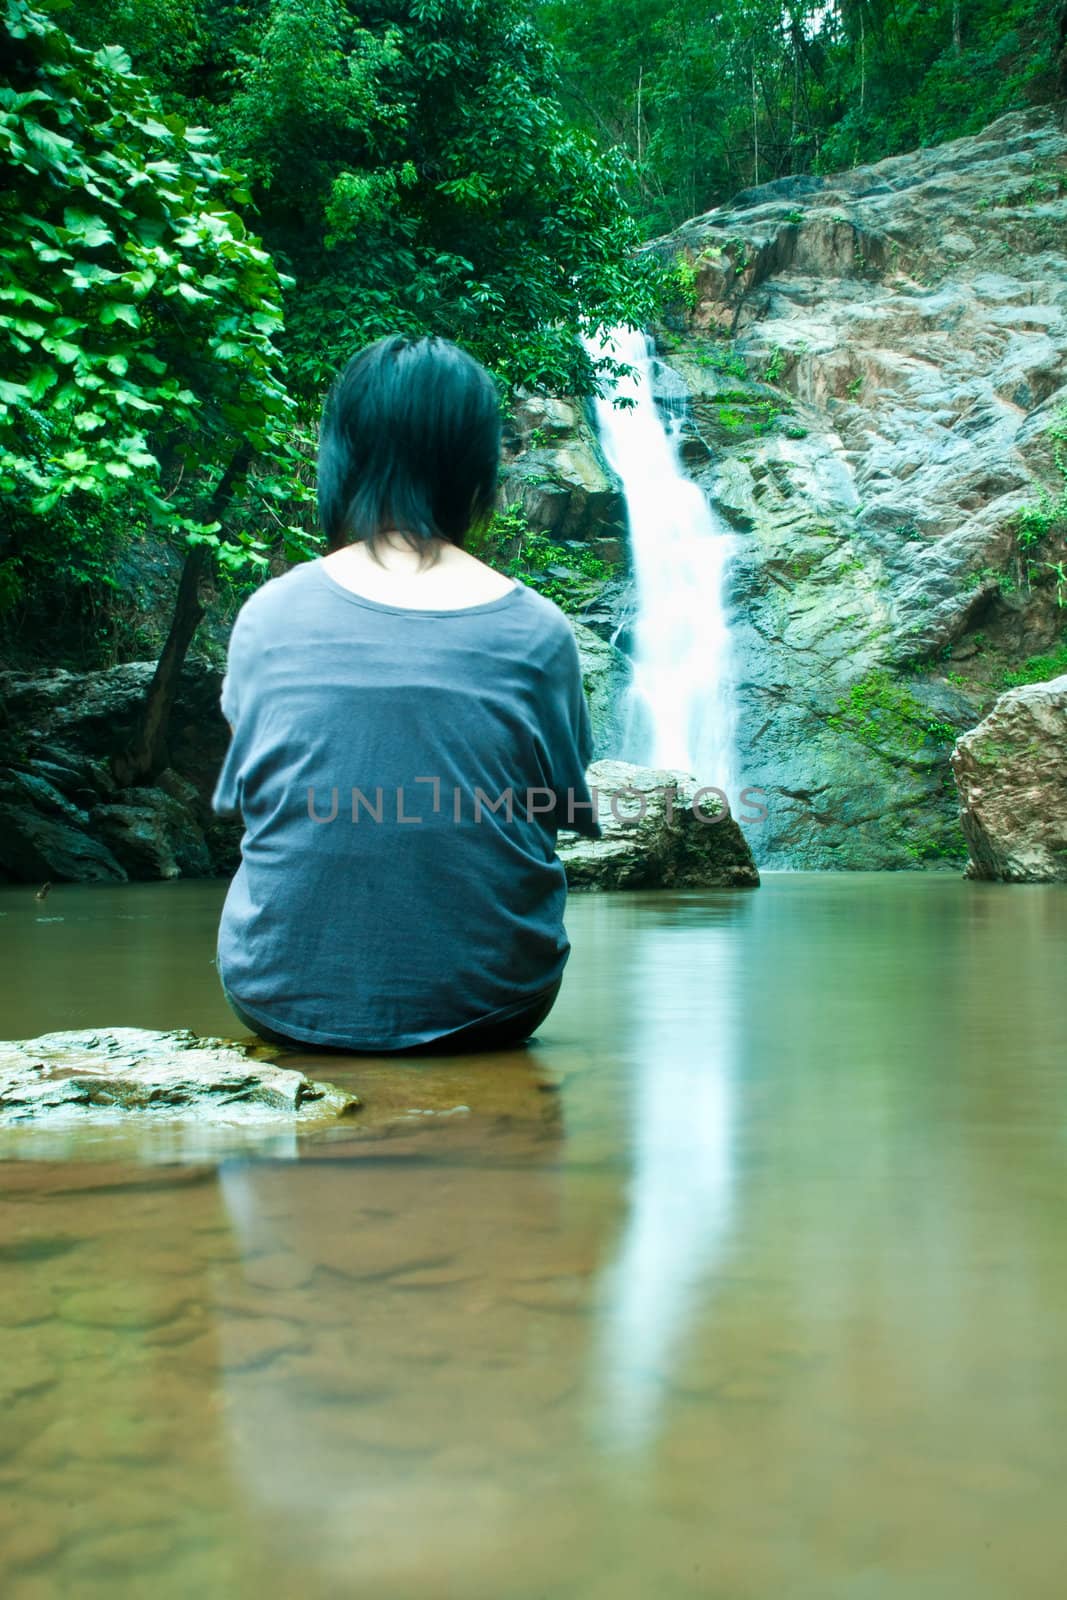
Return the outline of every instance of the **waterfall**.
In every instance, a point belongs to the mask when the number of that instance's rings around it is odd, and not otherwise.
[[[635,369],[634,376],[602,385],[608,392],[594,403],[604,458],[621,479],[626,503],[637,600],[632,684],[622,709],[625,744],[619,755],[638,764],[691,771],[703,784],[719,786],[734,802],[734,696],[732,691],[729,634],[723,600],[724,567],[735,538],[682,468],[678,443],[688,398],[683,381],[657,361],[651,339],[638,329],[615,328],[600,336],[583,336],[583,343],[594,360],[608,351]],[[661,393],[665,390],[666,423],[652,395],[653,367]],[[611,402],[616,395],[632,400],[634,405],[618,409]]]

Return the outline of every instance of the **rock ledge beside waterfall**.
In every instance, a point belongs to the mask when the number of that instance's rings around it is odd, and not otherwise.
[[[587,778],[596,795],[602,838],[593,841],[568,831],[559,834],[558,853],[565,866],[570,890],[657,889],[720,887],[756,888],[761,881],[750,849],[739,826],[714,793],[701,793],[697,781],[685,772],[648,768],[617,760],[602,760],[588,768]]]

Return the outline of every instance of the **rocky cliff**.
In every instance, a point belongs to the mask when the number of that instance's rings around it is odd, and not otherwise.
[[[1002,117],[974,136],[832,176],[786,178],[740,194],[730,205],[694,219],[650,248],[685,265],[690,303],[658,340],[662,359],[683,377],[692,394],[685,449],[693,472],[737,538],[731,577],[743,780],[768,790],[769,820],[751,835],[761,865],[895,867],[962,862],[966,857],[948,758],[957,734],[976,723],[1004,687],[1064,670],[1067,611],[1067,104]]]

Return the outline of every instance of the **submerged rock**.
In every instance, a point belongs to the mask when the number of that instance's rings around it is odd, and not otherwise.
[[[135,1114],[223,1123],[282,1119],[331,1120],[359,1109],[359,1097],[252,1055],[243,1047],[217,1038],[202,1038],[186,1030],[162,1032],[129,1028],[56,1032],[21,1041],[0,1041],[0,1127],[24,1124],[29,1121],[109,1121]]]
[[[1020,882],[1067,882],[1067,674],[1053,680],[1012,689],[999,698],[987,718],[958,741],[951,758],[960,797],[960,819],[970,854],[968,877]]]
[[[569,888],[603,890],[759,886],[759,876],[747,840],[715,791],[702,790],[692,776],[676,771],[646,768],[618,760],[602,760],[589,767],[587,777],[596,797],[603,838],[592,841],[568,831],[559,834],[558,853],[565,865]]]

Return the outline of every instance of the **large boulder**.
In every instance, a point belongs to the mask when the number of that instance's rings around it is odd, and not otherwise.
[[[157,787],[145,786],[117,791],[110,802],[93,808],[88,820],[94,836],[108,847],[130,878],[144,880],[164,880],[182,877],[206,877],[212,874],[212,860],[204,835],[190,809],[179,799]]]
[[[115,1029],[55,1032],[27,1040],[0,1041],[0,1128],[32,1121],[112,1121],[134,1112],[158,1117],[227,1122],[285,1118],[335,1118],[360,1108],[358,1097],[253,1056],[245,1047],[216,1038],[201,1038],[186,1030],[162,1032],[120,1027]]]
[[[588,768],[587,777],[596,799],[603,838],[594,841],[567,831],[560,832],[557,848],[571,889],[606,890],[758,886],[760,880],[749,846],[716,790],[701,789],[691,775],[676,771],[646,768],[618,760],[600,760]]]
[[[951,757],[960,797],[960,819],[970,854],[969,877],[1019,882],[1067,882],[1067,674],[1053,680],[1012,689],[999,698],[987,718],[958,741]]]
[[[239,857],[240,823],[213,816],[210,797],[230,737],[218,703],[222,673],[208,661],[192,656],[184,665],[168,732],[170,765],[148,785],[120,790],[111,771],[111,759],[130,739],[156,666],[151,662],[134,662],[83,674],[60,669],[0,672],[0,702],[4,714],[0,734],[0,881],[39,882],[44,879],[97,882],[201,876],[233,870]]]
[[[530,527],[549,534],[556,540],[587,540],[594,551],[611,560],[611,551],[625,538],[626,512],[620,486],[604,462],[595,432],[581,403],[554,397],[530,396],[518,400],[508,420],[500,491],[503,504],[520,504]]]
[[[0,800],[0,880],[24,883],[41,883],[48,880],[105,883],[126,881],[127,874],[106,845],[90,836],[84,826],[65,820],[27,804],[19,805]]]

